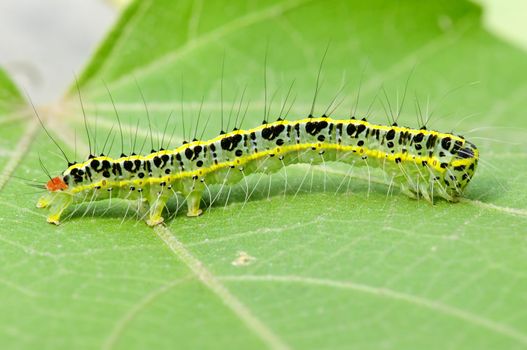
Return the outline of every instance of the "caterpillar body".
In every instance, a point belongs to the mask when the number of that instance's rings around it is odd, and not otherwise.
[[[182,194],[186,199],[188,217],[201,215],[200,203],[202,196],[208,185],[237,183],[249,174],[258,172],[273,173],[290,164],[298,163],[317,164],[333,161],[382,168],[403,193],[411,197],[422,197],[429,201],[439,196],[449,201],[456,201],[475,173],[480,153],[474,144],[457,135],[430,130],[425,128],[415,129],[393,125],[382,125],[370,123],[364,119],[334,119],[325,116],[309,118],[293,121],[279,119],[248,130],[234,130],[207,141],[192,141],[172,150],[161,149],[146,155],[123,155],[116,159],[104,155],[96,156],[90,155],[86,161],[72,164],[59,176],[51,179],[45,186],[48,192],[39,199],[37,207],[49,209],[48,223],[59,224],[62,213],[71,205],[84,202],[115,198],[147,201],[148,211],[145,216],[148,225],[153,226],[164,222],[162,214],[168,200],[174,195]]]

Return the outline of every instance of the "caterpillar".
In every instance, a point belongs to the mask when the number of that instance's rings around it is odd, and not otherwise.
[[[84,202],[115,198],[145,201],[148,205],[145,217],[148,226],[155,226],[165,221],[162,213],[169,199],[180,194],[186,198],[187,216],[198,216],[203,213],[200,207],[201,198],[208,186],[213,184],[228,185],[235,184],[251,173],[273,173],[288,165],[297,163],[318,164],[331,161],[382,168],[404,195],[414,198],[422,197],[428,201],[440,197],[451,202],[456,202],[475,173],[480,153],[476,146],[461,136],[429,130],[425,127],[414,129],[396,125],[384,125],[371,123],[364,119],[333,119],[325,115],[314,118],[311,114],[308,118],[293,121],[280,119],[246,130],[235,130],[206,141],[198,140],[184,144],[176,149],[161,149],[146,155],[122,155],[116,159],[104,155],[98,156],[90,155],[86,161],[70,164],[61,176],[51,178],[45,185],[46,193],[38,200],[37,207],[49,209],[48,223],[59,224],[64,211],[70,206]]]

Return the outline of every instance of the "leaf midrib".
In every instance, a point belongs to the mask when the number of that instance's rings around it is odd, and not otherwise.
[[[191,53],[196,49],[206,44],[219,39],[228,34],[264,20],[276,17],[314,0],[292,0],[285,3],[281,2],[277,4],[258,11],[253,12],[235,19],[220,26],[209,32],[196,37],[192,40],[185,42],[175,50],[169,51],[160,57],[144,65],[118,77],[107,86],[113,89],[128,82],[132,82],[156,68]],[[95,89],[90,92],[91,97],[104,94],[107,90],[99,89]],[[105,64],[111,61],[112,55],[106,57]]]

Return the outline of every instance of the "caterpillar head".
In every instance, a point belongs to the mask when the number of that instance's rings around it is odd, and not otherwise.
[[[41,196],[38,201],[36,206],[39,208],[44,208],[48,207],[60,197],[62,197],[66,194],[63,191],[68,189],[68,186],[62,177],[54,177],[48,181],[44,187],[48,192]]]
[[[69,187],[68,186],[64,180],[60,177],[54,177],[47,182],[45,186],[46,188],[49,192],[53,192],[65,190]]]
[[[49,214],[47,219],[48,223],[59,224],[59,220],[62,213],[72,202],[72,196],[66,191],[68,188],[65,177],[55,177],[46,182],[45,188],[48,192],[39,198],[36,206],[39,208],[49,208]]]

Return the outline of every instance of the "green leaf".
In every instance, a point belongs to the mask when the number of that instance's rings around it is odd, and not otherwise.
[[[250,100],[243,127],[259,125],[268,106],[270,119],[277,117],[292,80],[295,101],[287,118],[302,118],[310,112],[320,62],[327,48],[315,110],[320,115],[340,91],[334,116],[348,117],[360,84],[359,115],[384,124],[387,115],[380,102],[370,105],[375,96],[394,109],[407,89],[406,103],[398,123],[418,126],[416,99],[424,114],[429,100],[435,107],[429,128],[463,133],[481,149],[482,163],[462,203],[413,201],[388,186],[380,171],[353,171],[336,163],[323,167],[293,166],[271,177],[252,175],[227,194],[225,190],[201,218],[186,218],[182,212],[165,225],[150,229],[122,202],[107,211],[108,201],[71,210],[72,218],[57,227],[45,223],[46,212],[34,208],[38,195],[16,177],[2,184],[0,248],[0,343],[6,348],[124,349],[145,348],[256,348],[523,349],[527,345],[526,276],[527,173],[525,129],[527,55],[481,28],[481,8],[464,1],[224,1],[132,1],[78,80],[90,130],[90,139],[86,138],[76,84],[51,108],[39,110],[49,130],[72,159],[81,160],[88,152],[101,153],[109,131],[114,154],[121,153],[121,138],[106,84],[120,116],[125,151],[143,147],[143,153],[153,147],[140,89],[145,98],[154,132],[153,148],[176,127],[171,147],[188,138],[215,137],[231,113],[236,116],[242,91],[246,88],[241,114]],[[46,182],[38,157],[54,176],[67,166],[45,132],[33,137],[38,125],[34,119],[2,128],[2,173],[7,177],[17,165],[16,176]],[[2,116],[27,109],[6,104]],[[0,75],[2,90],[18,97]],[[263,87],[264,60],[267,72],[267,99]],[[184,112],[185,134],[181,122],[181,107]],[[246,202],[246,190],[254,191]]]
[[[0,166],[0,190],[4,187],[24,154],[29,148],[31,140],[37,131],[36,124],[27,122],[29,115],[28,110],[23,98],[15,85],[4,70],[0,68]]]
[[[10,79],[4,70],[0,68],[0,112],[4,115],[10,111],[19,107],[23,100],[20,95],[20,94],[15,85]]]

